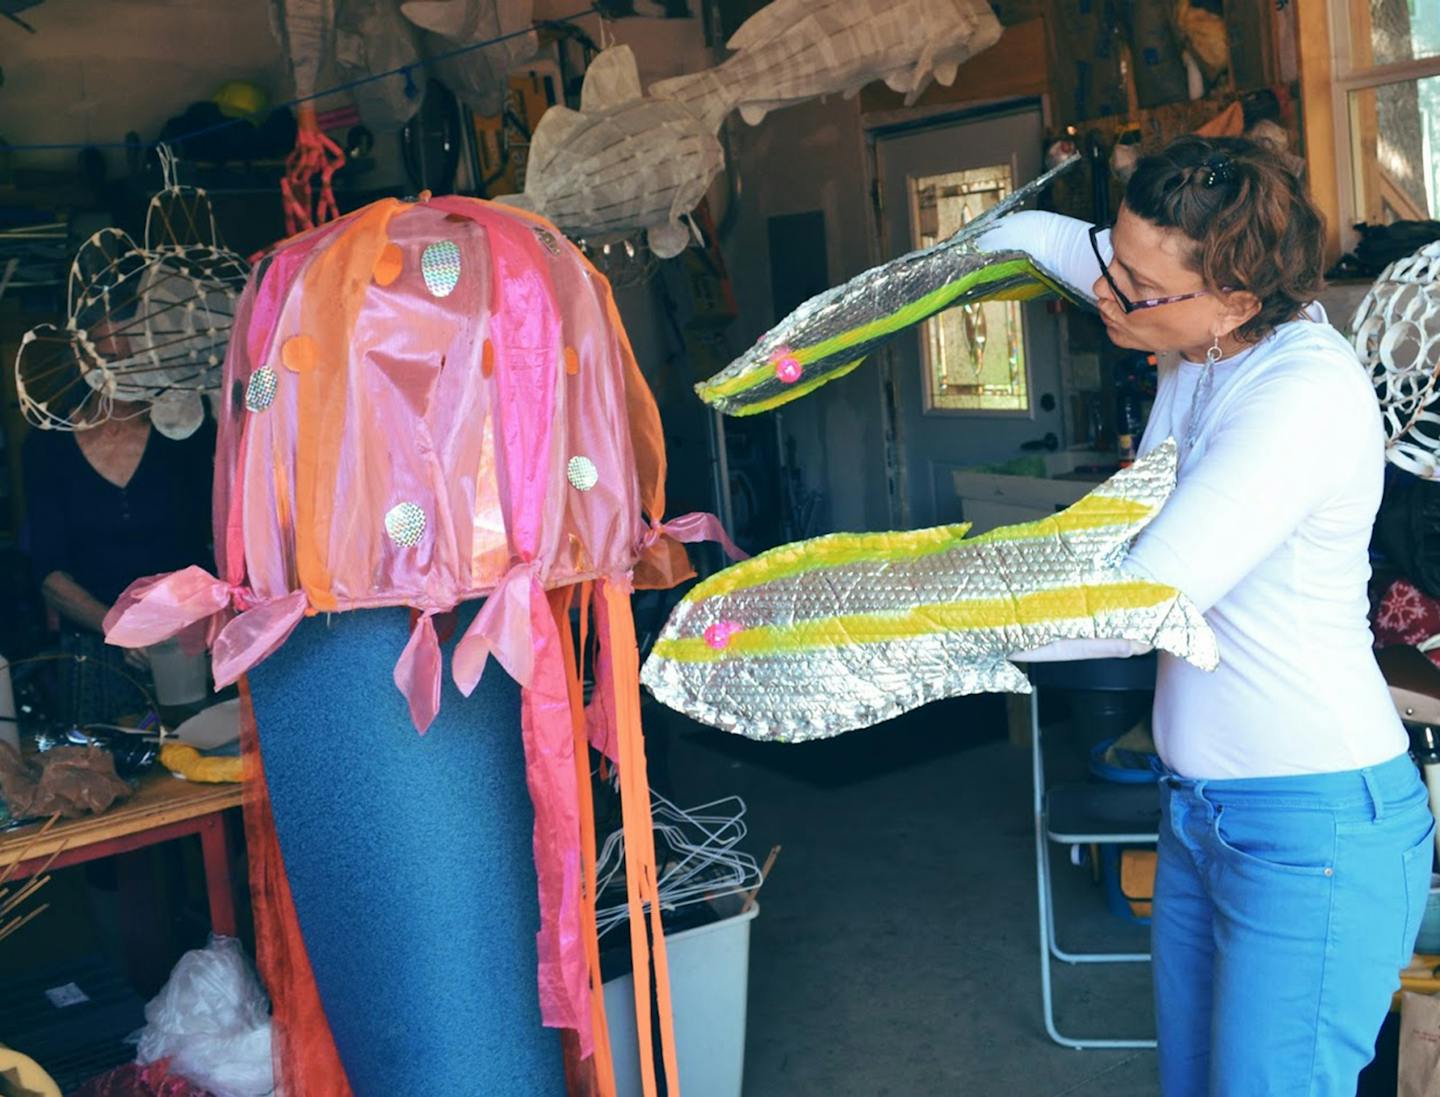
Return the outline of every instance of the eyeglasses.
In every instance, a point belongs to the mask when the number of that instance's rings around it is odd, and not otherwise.
[[[1156,307],[1209,295],[1211,291],[1204,289],[1182,294],[1135,301],[1131,301],[1120,289],[1110,273],[1109,264],[1102,255],[1098,241],[1099,234],[1107,229],[1095,224],[1089,231],[1089,239],[1103,277],[1124,313],[1128,314],[1132,312]]]

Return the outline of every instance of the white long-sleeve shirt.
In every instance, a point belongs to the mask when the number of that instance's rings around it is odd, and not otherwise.
[[[1384,482],[1384,434],[1374,391],[1348,344],[1313,304],[1304,319],[1281,324],[1261,342],[1215,365],[1211,395],[1196,409],[1194,399],[1204,364],[1187,361],[1160,370],[1155,404],[1139,448],[1142,455],[1170,437],[1185,439],[1193,408],[1200,416],[1198,437],[1180,464],[1177,488],[1161,512],[1137,539],[1125,565],[1182,591],[1201,608],[1218,638],[1221,663],[1212,674],[1160,652],[1154,711],[1156,745],[1165,764],[1186,777],[1216,779],[1343,771],[1384,762],[1407,750],[1408,742],[1374,658],[1368,621],[1369,541]],[[985,250],[1020,249],[1088,296],[1099,272],[1084,222],[1054,214],[1030,212],[1009,216],[979,241]]]

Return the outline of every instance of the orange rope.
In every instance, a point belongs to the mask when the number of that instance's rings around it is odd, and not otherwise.
[[[645,905],[649,906],[657,1007],[668,1095],[680,1097],[668,963],[659,902],[653,828],[639,704],[639,659],[628,592],[604,581],[599,589],[605,601],[605,620],[618,735],[618,745],[635,1004],[644,1097],[656,1097],[650,1001],[650,952],[644,921]]]

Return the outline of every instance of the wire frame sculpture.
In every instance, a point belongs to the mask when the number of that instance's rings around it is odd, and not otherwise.
[[[66,320],[65,325],[41,324],[23,335],[14,370],[21,409],[29,422],[40,429],[85,430],[116,417],[148,413],[156,429],[169,438],[186,438],[204,422],[204,395],[217,391],[236,304],[249,272],[249,264],[221,242],[208,196],[200,189],[176,184],[173,157],[162,149],[165,187],[150,199],[142,245],[117,228],[100,229],[80,247],[70,267]]]
[[[1360,305],[1351,324],[1355,349],[1371,375],[1383,415],[1387,438],[1387,459],[1400,468],[1426,479],[1440,479],[1440,240],[1385,268]]]

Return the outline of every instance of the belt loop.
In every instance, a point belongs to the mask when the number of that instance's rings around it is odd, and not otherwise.
[[[1384,817],[1384,801],[1379,792],[1372,767],[1364,767],[1360,772],[1372,804],[1374,822],[1380,822]]]

